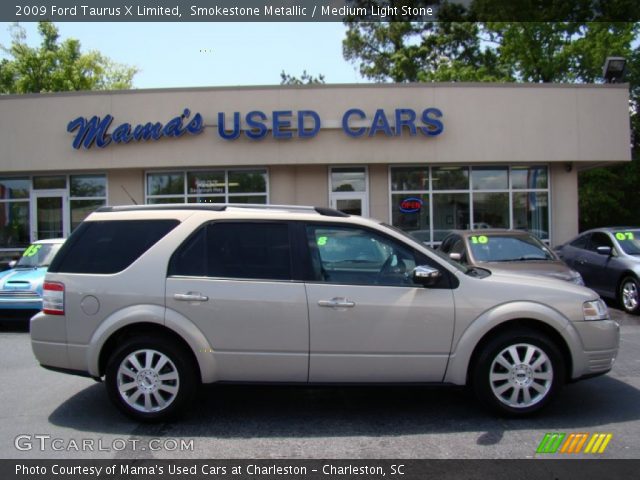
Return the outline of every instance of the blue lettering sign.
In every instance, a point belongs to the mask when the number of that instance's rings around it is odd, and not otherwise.
[[[310,138],[315,137],[318,133],[321,127],[321,121],[319,115],[315,111],[307,110],[303,110],[298,112],[298,136],[301,138]],[[310,119],[314,125],[309,129],[305,129],[305,117]]]
[[[383,109],[377,109],[372,122],[372,126],[369,132],[369,137],[373,137],[378,131],[383,131],[388,137],[393,135],[389,124]]]
[[[342,126],[343,130],[347,135],[355,138],[363,135],[367,132],[365,127],[355,128],[355,129],[349,126],[349,121],[351,116],[358,116],[362,120],[366,119],[366,115],[365,112],[359,109],[354,108],[346,111],[342,119]]]
[[[425,135],[430,136],[434,136],[438,135],[442,133],[444,128],[443,123],[440,121],[432,117],[440,118],[442,117],[442,113],[439,109],[435,108],[428,108],[423,111],[422,116],[422,122],[427,126],[423,127],[420,127],[420,131]]]
[[[73,148],[78,149],[82,147],[89,150],[94,144],[101,149],[113,142],[117,144],[151,140],[158,140],[163,137],[180,137],[187,133],[194,135],[200,134],[204,128],[202,117],[200,113],[196,113],[187,126],[183,126],[183,122],[191,116],[191,110],[184,109],[182,115],[172,118],[163,126],[160,122],[141,124],[134,127],[129,123],[123,123],[115,127],[110,135],[108,130],[114,118],[108,114],[101,120],[97,115],[87,119],[83,117],[79,117],[69,123],[66,130],[71,133],[78,130],[72,143]]]
[[[264,122],[267,120],[267,115],[260,111],[250,111],[246,116],[246,122],[250,129],[245,132],[248,137],[255,140],[264,138],[268,133],[268,128]],[[259,120],[255,120],[256,117]]]
[[[273,138],[292,138],[292,133],[290,130],[291,125],[291,121],[285,117],[290,117],[293,113],[290,111],[273,111],[273,118],[272,122]]]
[[[238,138],[240,135],[240,112],[234,112],[233,117],[233,129],[230,133],[226,130],[225,125],[225,116],[224,112],[218,112],[218,133],[221,138],[229,140]]]

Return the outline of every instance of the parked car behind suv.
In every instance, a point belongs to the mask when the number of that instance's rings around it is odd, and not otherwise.
[[[323,208],[208,205],[105,207],[90,215],[73,233],[50,266],[45,283],[44,310],[31,320],[32,347],[38,360],[46,368],[104,379],[110,399],[126,414],[138,420],[165,419],[185,408],[199,383],[226,382],[261,382],[310,384],[339,383],[444,383],[471,386],[481,401],[499,412],[521,416],[539,410],[551,400],[563,383],[610,371],[618,350],[619,328],[598,296],[587,288],[556,280],[464,267],[441,256],[403,232],[371,220]]]
[[[61,239],[37,240],[26,248],[13,267],[0,273],[0,312],[8,310],[32,310],[37,311],[42,308],[42,297],[44,277],[48,267],[65,240]]]
[[[535,236],[526,231],[502,229],[488,229],[484,230],[454,230],[445,238],[439,248],[443,253],[448,254],[451,258],[464,264],[487,268],[493,271],[495,269],[514,271],[530,274],[536,274],[567,281],[580,285],[584,285],[581,275],[576,271],[568,267],[554,252]]]
[[[620,307],[630,314],[640,314],[640,227],[605,227],[590,230],[583,233],[566,243],[557,247],[557,253],[566,263],[581,273],[587,286],[591,288],[603,297],[615,299],[619,302]]]

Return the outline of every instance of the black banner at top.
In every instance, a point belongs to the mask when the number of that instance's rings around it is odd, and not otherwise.
[[[640,21],[640,2],[636,0],[241,0],[14,0],[0,3],[0,21],[15,22],[27,22],[47,20],[57,22],[259,22],[381,22],[408,21],[462,21],[479,22],[502,21],[537,22],[633,22]]]

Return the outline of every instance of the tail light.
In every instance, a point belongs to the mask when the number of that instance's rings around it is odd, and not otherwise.
[[[45,281],[43,287],[43,311],[45,314],[56,315],[64,315],[64,294],[65,288],[63,283],[55,282]]]

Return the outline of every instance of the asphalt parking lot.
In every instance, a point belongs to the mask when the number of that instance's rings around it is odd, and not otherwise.
[[[612,314],[621,324],[621,348],[617,363],[610,374],[564,387],[556,402],[535,418],[520,420],[493,417],[476,405],[473,398],[462,388],[408,387],[365,387],[323,388],[248,386],[208,386],[202,390],[191,412],[180,423],[144,425],[131,422],[119,414],[108,401],[104,386],[88,379],[50,372],[39,367],[32,354],[25,320],[0,320],[0,458],[113,458],[117,459],[134,458],[364,458],[532,458],[545,433],[612,433],[612,438],[601,458],[640,458],[640,319],[612,309]]]

